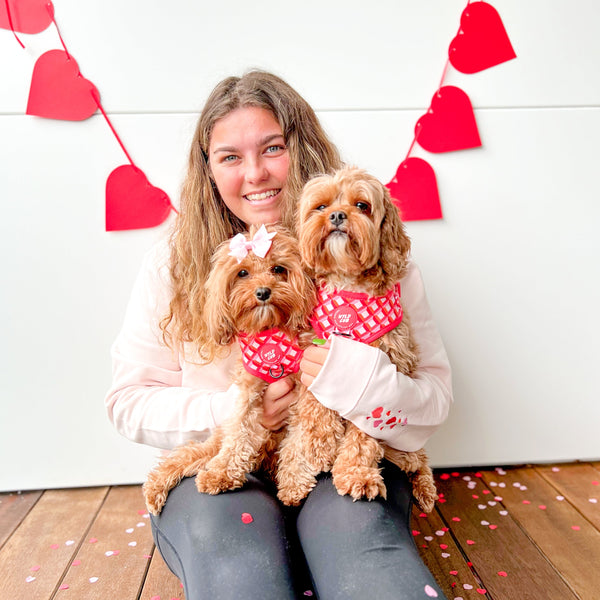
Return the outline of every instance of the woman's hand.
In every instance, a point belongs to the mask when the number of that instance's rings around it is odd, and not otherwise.
[[[310,386],[321,370],[326,360],[329,350],[329,342],[326,344],[321,346],[317,345],[310,346],[305,349],[300,365],[301,377],[301,381],[306,387]]]
[[[263,395],[263,414],[261,422],[262,426],[272,431],[277,431],[286,425],[289,414],[289,407],[297,398],[297,393],[293,381],[290,377],[286,377],[268,385]]]

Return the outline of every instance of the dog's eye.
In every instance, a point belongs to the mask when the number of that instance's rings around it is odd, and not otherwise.
[[[368,203],[359,201],[355,205],[360,211],[366,214],[370,214],[370,206]]]
[[[247,270],[243,269],[239,271],[237,275],[240,278],[244,278],[248,276],[249,274]]]
[[[326,207],[326,205],[324,204],[318,206],[317,205],[316,210],[320,211],[323,211]]]
[[[287,272],[287,269],[284,267],[280,265],[276,265],[272,268],[272,272],[279,275],[284,274]]]

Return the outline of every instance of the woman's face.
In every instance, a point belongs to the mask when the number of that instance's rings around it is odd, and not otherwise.
[[[231,212],[247,225],[276,223],[281,219],[281,204],[284,197],[289,166],[289,155],[280,125],[269,110],[256,107],[243,107],[234,110],[216,122],[213,129],[209,146],[209,163],[213,178],[224,202]]]

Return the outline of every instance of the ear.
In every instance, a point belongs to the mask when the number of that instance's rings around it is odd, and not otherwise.
[[[308,325],[308,317],[312,311],[316,303],[316,294],[314,284],[311,278],[307,272],[301,269],[297,269],[290,275],[290,282],[294,289],[298,303],[297,310],[292,311],[289,318],[289,328],[292,330],[306,329]]]
[[[383,186],[385,214],[381,227],[381,261],[383,268],[386,273],[393,274],[393,279],[398,280],[403,276],[409,257],[411,246],[410,239],[406,233],[405,227],[400,218],[397,207],[393,204],[388,190]]]
[[[224,253],[227,248],[215,256],[215,260],[205,285],[205,305],[203,311],[204,324],[207,332],[206,338],[217,345],[224,346],[229,345],[237,333],[230,315],[228,298],[229,282],[229,270],[224,263],[228,258]]]

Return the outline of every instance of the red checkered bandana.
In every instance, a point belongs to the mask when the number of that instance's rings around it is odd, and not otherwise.
[[[312,326],[320,337],[326,339],[332,334],[342,335],[364,343],[370,343],[396,327],[402,321],[403,311],[400,301],[401,295],[400,285],[398,282],[385,296],[371,297],[364,293],[334,290],[330,293],[322,286],[318,291],[318,303],[311,316],[310,321]]]
[[[240,332],[238,339],[242,354],[242,358],[245,370],[269,383],[272,383],[283,377],[298,371],[300,362],[303,352],[297,345],[297,339],[292,340],[284,333],[277,329],[271,329],[252,336]]]

